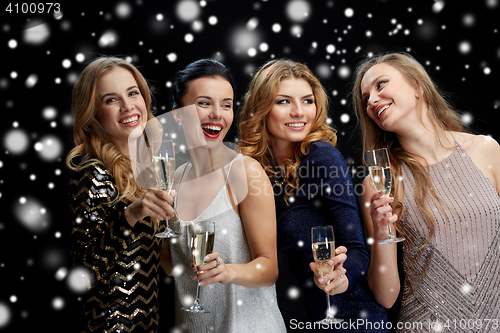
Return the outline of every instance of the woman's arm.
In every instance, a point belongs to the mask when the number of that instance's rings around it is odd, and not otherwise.
[[[347,248],[347,258],[342,265],[345,270],[348,281],[347,291],[353,290],[365,276],[369,266],[369,253],[365,242],[359,207],[350,170],[341,153],[326,142],[315,142],[311,147],[308,158],[309,172],[310,177],[307,182],[307,186],[314,190],[316,188],[322,189],[320,206],[323,213],[323,221],[316,222],[333,226],[335,234],[336,246],[342,245]],[[317,200],[312,198],[313,203]]]
[[[276,231],[276,219],[275,215],[274,194],[269,179],[258,162],[247,156],[243,156],[245,168],[248,193],[244,200],[239,205],[239,210],[252,258],[251,262],[244,264],[225,264],[217,252],[209,254],[205,264],[195,267],[199,271],[209,270],[196,276],[198,280],[210,277],[206,280],[200,281],[200,285],[206,285],[217,282],[224,284],[233,283],[249,287],[264,287],[273,285],[278,278]],[[222,263],[217,267],[216,259]]]
[[[70,183],[70,204],[73,220],[71,256],[72,254],[74,264],[84,265],[94,271],[97,281],[107,275],[121,254],[128,249],[128,244],[133,243],[133,235],[137,222],[148,216],[159,218],[166,216],[173,216],[172,198],[163,191],[153,189],[149,190],[140,198],[127,206],[125,202],[121,201],[113,205],[108,205],[118,194],[115,181],[102,166],[90,166],[81,172],[75,173]]]
[[[488,179],[492,182],[498,193],[500,193],[500,146],[497,141],[490,137],[480,135],[460,134],[462,138],[462,143],[467,152],[477,166]]]
[[[165,220],[166,218],[174,216],[174,211],[172,207],[173,203],[172,197],[163,190],[155,189],[148,189],[147,192],[128,206],[124,213],[126,219],[132,228],[137,222],[148,216],[160,220]]]
[[[69,197],[72,219],[71,254],[74,265],[83,265],[92,270],[95,276],[92,278],[91,285],[108,275],[113,268],[118,257],[127,249],[127,244],[132,243],[132,236],[123,230],[133,230],[124,217],[125,204],[121,202],[112,206],[108,205],[117,195],[115,181],[105,170],[102,166],[89,166],[85,170],[75,173],[70,181],[69,192]]]
[[[363,217],[368,238],[373,241],[371,245],[371,259],[367,277],[370,288],[374,294],[377,301],[384,307],[389,308],[395,303],[398,297],[400,289],[400,284],[397,261],[397,248],[396,244],[380,245],[377,243],[387,238],[388,234],[388,224],[397,221],[398,216],[392,214],[392,208],[389,204],[394,200],[390,197],[382,197],[382,193],[375,191],[371,184],[370,175],[363,180],[364,192],[362,196],[362,207]],[[385,215],[388,213],[392,215],[389,218]]]

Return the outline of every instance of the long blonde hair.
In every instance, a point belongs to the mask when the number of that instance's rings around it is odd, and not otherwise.
[[[402,232],[401,221],[404,211],[403,203],[398,200],[402,196],[403,186],[398,186],[400,182],[395,180],[400,179],[402,162],[407,164],[413,174],[415,181],[415,201],[421,209],[429,228],[430,234],[426,245],[435,232],[435,227],[433,216],[425,202],[428,192],[433,200],[442,206],[442,201],[435,192],[427,168],[414,155],[402,149],[394,133],[383,131],[368,115],[366,111],[367,106],[362,97],[361,88],[361,81],[368,70],[377,64],[384,63],[393,67],[400,71],[408,83],[422,91],[422,97],[428,107],[428,114],[440,144],[443,146],[443,139],[446,131],[452,131],[463,132],[464,128],[459,116],[445,99],[445,95],[433,81],[419,62],[410,55],[405,53],[391,53],[377,55],[367,59],[359,64],[355,72],[355,79],[352,94],[352,100],[361,128],[363,136],[363,157],[366,151],[386,147],[390,156],[392,188],[391,186],[391,195],[394,199],[393,205],[394,213],[398,215],[399,219],[396,224],[397,231]]]
[[[337,140],[336,131],[326,123],[329,102],[328,96],[319,80],[313,74],[306,65],[286,59],[270,60],[260,68],[254,76],[249,86],[240,115],[240,124],[239,129],[240,135],[238,143],[242,153],[250,156],[256,159],[268,173],[276,173],[269,167],[276,166],[276,161],[272,150],[271,137],[267,127],[266,117],[272,108],[280,88],[280,81],[289,78],[297,78],[306,80],[311,86],[315,98],[316,110],[316,115],[310,132],[302,142],[297,143],[293,157],[284,161],[286,187],[285,200],[298,186],[298,177],[296,171],[300,165],[302,156],[308,155],[311,143],[317,141],[325,141],[335,146]]]
[[[118,66],[128,70],[133,76],[144,99],[148,115],[148,120],[154,118],[151,108],[152,95],[145,79],[135,66],[123,59],[116,57],[99,57],[88,64],[80,74],[73,88],[72,101],[73,129],[73,136],[75,147],[67,154],[66,164],[69,169],[75,171],[80,171],[89,166],[102,163],[115,179],[120,195],[115,198],[111,204],[126,198],[133,201],[141,196],[145,191],[135,183],[132,173],[129,158],[122,153],[112,138],[106,132],[97,117],[96,103],[97,99],[97,85],[103,74]]]

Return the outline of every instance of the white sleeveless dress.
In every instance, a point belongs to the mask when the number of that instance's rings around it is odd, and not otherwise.
[[[191,313],[180,310],[184,306],[190,306],[194,300],[196,292],[196,281],[191,280],[194,273],[191,268],[192,256],[189,246],[191,237],[188,226],[197,221],[215,221],[215,232],[214,251],[218,251],[226,264],[244,264],[252,260],[241,218],[234,211],[228,199],[226,186],[224,185],[206,210],[193,221],[184,221],[177,218],[171,220],[170,224],[173,230],[181,231],[182,235],[176,239],[170,239],[170,251],[173,267],[173,273],[175,281],[176,328],[181,332],[260,333],[286,332],[286,328],[277,303],[275,285],[269,287],[253,288],[232,284],[223,285],[218,283],[200,287],[200,300],[203,307],[211,313]],[[226,184],[232,165],[231,161],[226,179]],[[187,165],[181,177],[180,185]],[[177,192],[182,191],[179,185]],[[238,155],[235,159],[242,156]]]

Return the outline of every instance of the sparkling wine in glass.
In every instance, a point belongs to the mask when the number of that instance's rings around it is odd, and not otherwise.
[[[382,191],[384,192],[383,196],[389,196],[391,189],[391,172],[388,153],[386,147],[381,149],[371,150],[366,152],[366,162],[368,166],[372,184],[376,191]],[[391,231],[390,223],[388,226],[389,234],[387,239],[378,243],[382,245],[400,242],[405,240],[405,238],[398,238],[393,235]]]
[[[153,155],[152,162],[153,172],[155,176],[157,187],[162,190],[169,192],[171,191],[174,179],[175,169],[175,157],[173,141],[164,138],[163,140],[153,141],[152,145],[153,147]],[[169,227],[168,218],[166,220],[166,229],[162,232],[154,235],[159,238],[170,238],[179,237],[180,233],[175,232]]]
[[[317,269],[321,276],[324,277],[330,273],[334,268],[327,263],[335,256],[335,240],[332,226],[320,226],[311,228],[312,246],[313,255]],[[318,322],[329,324],[333,323],[338,323],[343,321],[343,319],[335,318],[333,311],[330,305],[330,296],[328,292],[326,295],[327,299],[327,313],[326,317]],[[329,280],[326,284],[327,286],[330,282]]]
[[[191,242],[191,246],[193,262],[196,266],[200,265],[204,263],[204,258],[209,254],[213,252],[215,233],[215,222],[200,221],[195,223],[192,225],[193,231],[193,236]],[[182,310],[194,313],[210,313],[210,311],[203,308],[199,296],[199,281],[197,281],[196,294],[194,302],[191,307],[183,307]],[[197,273],[200,274],[204,272],[202,271]]]

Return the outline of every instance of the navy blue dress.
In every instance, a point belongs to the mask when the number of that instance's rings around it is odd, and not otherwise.
[[[320,225],[332,225],[335,233],[335,246],[345,246],[347,250],[347,259],[344,264],[349,282],[349,286],[346,292],[330,297],[332,307],[336,308],[336,317],[344,319],[345,323],[327,330],[347,332],[391,332],[386,329],[388,320],[386,309],[377,303],[368,287],[366,276],[369,266],[369,252],[364,239],[364,235],[357,198],[354,192],[354,187],[348,166],[340,152],[328,143],[319,141],[311,144],[309,153],[301,162],[298,172],[300,183],[299,187],[289,199],[289,207],[283,200],[284,189],[274,185],[276,205],[278,250],[287,256],[291,271],[299,283],[303,293],[306,311],[311,322],[317,321],[325,317],[327,308],[325,293],[315,285],[309,263],[314,261],[311,248],[311,228]],[[323,332],[325,327],[314,326]]]

